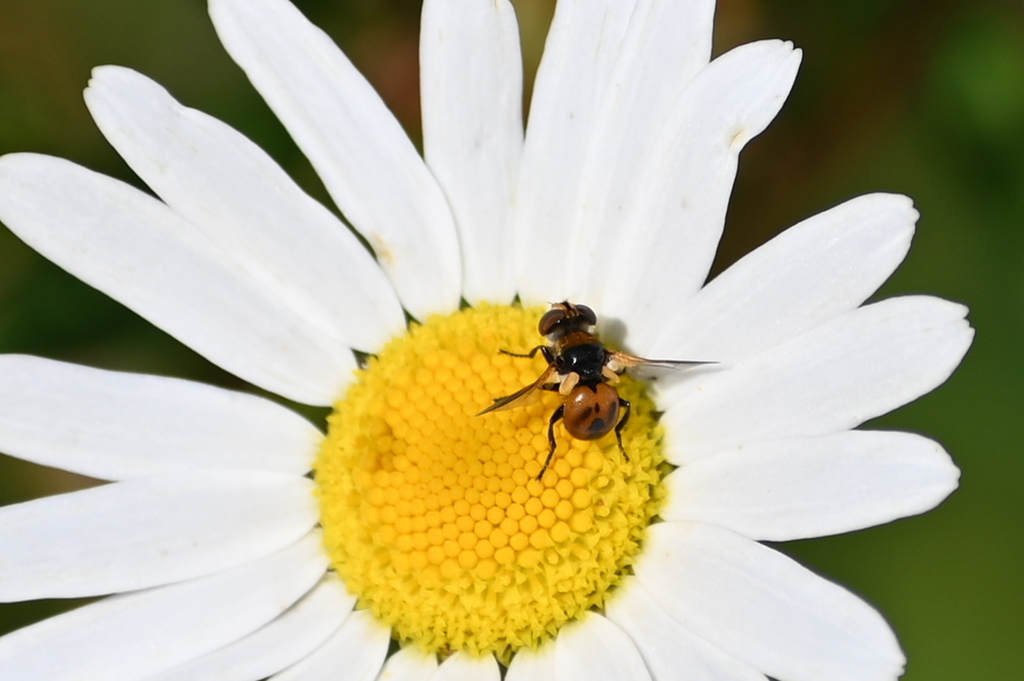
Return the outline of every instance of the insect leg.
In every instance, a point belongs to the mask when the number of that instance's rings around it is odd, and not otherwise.
[[[500,353],[519,358],[533,358],[538,351],[542,353],[545,359],[550,365],[554,360],[550,347],[545,345],[538,345],[525,354],[515,353],[502,349],[499,350]]]
[[[548,455],[543,466],[536,479],[540,480],[548,468],[553,457],[556,447],[556,442],[553,430],[555,423],[563,417],[564,411],[564,405],[560,405],[552,415],[549,422],[548,437],[550,446]]]
[[[623,411],[623,415],[616,426],[614,431],[616,436],[617,442],[625,461],[629,462],[630,458],[626,452],[622,443],[621,432],[628,422],[631,414],[631,402],[620,397],[618,401],[619,406]]]

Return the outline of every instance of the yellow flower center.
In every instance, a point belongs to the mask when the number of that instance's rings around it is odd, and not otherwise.
[[[548,423],[563,398],[554,392],[537,390],[524,406],[478,415],[498,397],[508,395],[533,382],[547,366],[539,353],[534,359],[510,357],[499,350],[524,353],[543,340],[535,328],[543,309],[485,305],[433,318],[391,342],[362,370],[329,419],[329,431],[315,466],[325,545],[334,567],[363,606],[392,628],[396,638],[432,652],[495,653],[504,663],[522,646],[536,647],[584,610],[600,607],[638,551],[645,529],[659,510],[664,463],[652,406],[640,383],[624,378],[615,388],[632,403],[632,416],[621,437],[630,461],[621,456],[613,433],[589,443],[571,438],[559,422],[554,429],[558,449],[542,480],[536,479],[549,452]]]

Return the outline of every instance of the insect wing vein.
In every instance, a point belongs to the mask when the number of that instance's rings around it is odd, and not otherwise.
[[[495,411],[513,408],[521,405],[521,400],[525,399],[536,390],[541,388],[545,383],[549,383],[557,376],[557,372],[554,366],[549,366],[537,379],[537,380],[512,394],[495,399],[493,404],[478,413],[480,415]]]

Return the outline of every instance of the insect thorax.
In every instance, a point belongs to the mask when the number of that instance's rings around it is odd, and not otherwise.
[[[584,383],[604,380],[602,376],[602,371],[607,359],[607,352],[602,344],[598,342],[589,342],[565,348],[557,358],[557,368],[560,374],[576,373],[580,376],[580,381]]]

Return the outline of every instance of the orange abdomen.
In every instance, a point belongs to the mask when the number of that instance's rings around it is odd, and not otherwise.
[[[572,390],[564,405],[563,421],[567,432],[574,438],[582,440],[595,440],[608,433],[616,426],[619,416],[619,399],[617,391],[605,383],[578,386]]]

